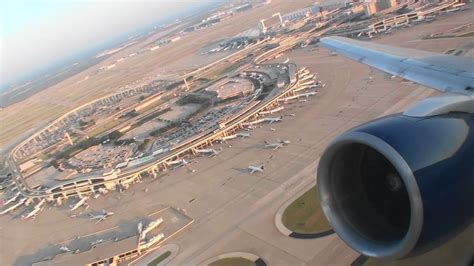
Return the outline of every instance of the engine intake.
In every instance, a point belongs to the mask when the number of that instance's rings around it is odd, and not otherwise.
[[[318,169],[318,189],[323,210],[336,233],[352,248],[367,256],[393,259],[405,257],[434,247],[472,222],[474,195],[474,115],[458,113],[425,118],[416,118],[398,115],[382,118],[357,127],[337,137],[327,148],[321,157]]]

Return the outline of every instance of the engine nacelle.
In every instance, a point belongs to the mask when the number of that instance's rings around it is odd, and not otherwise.
[[[462,230],[474,220],[474,115],[465,113],[452,113],[433,117],[415,118],[399,114],[375,120],[352,129],[336,138],[325,150],[319,162],[317,183],[321,204],[325,214],[336,233],[351,247],[362,254],[372,257],[395,259],[415,255],[435,247]]]

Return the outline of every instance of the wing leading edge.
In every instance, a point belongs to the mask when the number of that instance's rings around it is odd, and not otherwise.
[[[430,87],[444,92],[448,92],[471,95],[474,93],[474,59],[469,57],[455,56],[441,54],[413,49],[402,48],[368,42],[359,41],[343,37],[325,37],[320,40],[323,46],[342,55],[393,75],[399,76],[422,85]]]

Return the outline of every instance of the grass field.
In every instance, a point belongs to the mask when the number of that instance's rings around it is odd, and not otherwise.
[[[149,263],[146,265],[151,266],[155,266],[159,264],[159,263],[163,261],[171,255],[171,251],[167,251],[165,252],[159,256]]]
[[[256,265],[255,262],[249,260],[244,258],[238,257],[234,257],[230,258],[224,258],[209,264],[209,266],[252,266]]]
[[[287,207],[283,214],[282,220],[284,225],[289,229],[294,232],[301,233],[314,233],[323,232],[331,229],[331,228],[320,207],[319,200],[317,193],[316,187],[313,187],[292,203]]]

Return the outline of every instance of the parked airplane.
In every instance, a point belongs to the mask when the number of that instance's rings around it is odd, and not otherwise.
[[[241,138],[251,137],[249,133],[238,133],[236,134],[230,135],[221,137],[217,139],[217,141],[224,142],[226,142],[228,140],[234,139],[238,137]]]
[[[309,80],[311,81],[307,81],[299,84],[301,86],[315,85],[315,84],[314,80]]]
[[[439,95],[422,100],[410,107],[403,113],[376,119],[343,133],[330,143],[320,158],[317,174],[317,184],[321,206],[332,227],[345,243],[363,255],[385,259],[397,259],[415,255],[438,246],[462,231],[473,221],[474,212],[471,204],[474,200],[473,186],[474,182],[474,103],[474,70],[472,57],[456,56],[391,46],[339,37],[325,37],[320,40],[321,45],[344,56],[385,72],[443,92]]]
[[[35,218],[43,208],[39,207],[35,207],[33,210],[26,215],[24,215],[20,218],[22,219],[26,219]]]
[[[28,207],[33,201],[32,198],[27,198],[27,199],[24,203],[24,205]]]
[[[280,149],[278,148],[284,147],[282,146],[292,143],[288,140],[286,140],[284,141],[278,140],[277,142],[271,143],[267,141],[264,141],[265,145],[265,148],[273,148],[273,150]]]
[[[90,220],[96,220],[96,224],[104,220],[110,216],[114,215],[114,212],[106,212],[104,209],[101,214],[93,215],[94,214],[89,214],[90,216]]]
[[[253,166],[251,165],[246,168],[246,169],[251,172],[248,173],[252,174],[256,172],[263,172],[264,170],[264,165],[263,163],[258,166]]]
[[[160,226],[164,221],[162,217],[159,218],[151,222],[141,231],[140,235],[140,239],[145,239],[147,233],[148,233],[154,229]]]
[[[279,106],[279,107],[266,111],[262,111],[258,114],[261,115],[272,114],[276,112],[280,111],[284,109],[284,106]]]
[[[317,94],[317,92],[316,92],[312,91],[314,92],[309,92],[296,95],[299,97],[303,97],[308,98],[309,96],[313,96]]]
[[[185,166],[190,165],[188,164],[192,163],[191,161],[187,161],[184,159],[180,159],[182,160],[168,161],[167,160],[166,165],[169,166],[174,166],[174,169]]]
[[[263,118],[263,121],[268,122],[271,124],[275,122],[279,122],[282,121],[282,116],[278,117],[272,118],[271,117],[267,117]]]
[[[143,223],[141,220],[137,225],[137,229],[139,234],[141,234],[141,233],[143,229]]]
[[[5,214],[17,208],[23,204],[26,200],[26,198],[21,198],[17,203],[4,210],[1,212],[0,213],[1,214]]]
[[[46,201],[46,199],[42,198],[44,199],[42,199],[36,204],[34,208],[40,208]]]
[[[241,138],[245,138],[250,137],[251,134],[249,133],[239,133],[235,134],[237,137]]]
[[[309,74],[311,72],[309,70],[306,70],[298,72],[298,75],[302,77],[303,77]]]
[[[20,196],[20,192],[17,192],[15,195],[5,202],[4,201],[3,205],[7,205],[12,202],[13,202]]]
[[[103,241],[103,239],[98,239],[98,240],[91,242],[91,247],[93,247],[97,245],[98,244],[102,243]]]
[[[77,209],[83,205],[87,203],[85,202],[90,198],[88,197],[82,197],[76,204],[71,207],[70,211],[73,211]]]
[[[60,251],[65,252],[70,252],[70,249],[66,246],[61,246],[60,249]]]
[[[219,150],[211,149],[213,148],[205,149],[194,149],[193,148],[194,152],[204,154],[210,156],[208,157],[213,157],[217,156],[221,151],[222,153],[222,146]]]
[[[300,78],[300,80],[301,82],[309,80],[314,78],[316,76],[313,74],[309,75],[306,75]]]
[[[319,88],[324,88],[326,84],[324,83],[316,83],[318,84],[310,85],[307,87],[308,89]]]

